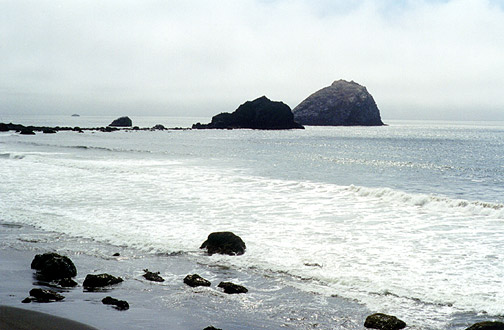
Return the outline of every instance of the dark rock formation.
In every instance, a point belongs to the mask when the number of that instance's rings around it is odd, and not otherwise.
[[[134,125],[132,125],[132,121],[129,117],[125,116],[114,120],[109,126],[118,127],[130,127]]]
[[[212,327],[214,326],[209,326],[203,329],[204,330],[221,330],[223,329]]]
[[[230,282],[223,282],[219,283],[218,287],[223,288],[225,293],[230,294],[234,294],[247,293],[248,291],[249,290],[244,287]]]
[[[116,299],[109,296],[108,296],[103,299],[102,298],[102,303],[108,305],[114,305],[116,309],[121,310],[127,310],[129,309],[129,305],[127,301],[121,300]]]
[[[31,268],[37,270],[40,277],[47,280],[54,280],[74,277],[78,274],[75,266],[71,260],[67,257],[54,253],[44,253],[46,254],[36,255],[31,264]]]
[[[8,125],[4,123],[0,123],[0,132],[6,132],[10,130],[9,125]]]
[[[53,282],[61,287],[67,288],[68,287],[74,287],[78,285],[77,282],[76,282],[70,278],[61,278],[63,279],[58,279],[54,281]]]
[[[23,128],[22,130],[21,128],[20,134],[23,135],[35,135],[36,133],[30,128]]]
[[[28,303],[32,301],[44,303],[51,302],[60,301],[64,299],[65,297],[52,290],[46,290],[38,288],[37,288],[30,290],[29,295],[30,293],[30,297],[27,298],[22,301],[24,303]]]
[[[290,107],[282,102],[276,102],[269,100],[267,97],[263,96],[252,101],[248,101],[241,105],[232,113],[222,113],[213,117],[211,123],[207,124],[202,124],[198,123],[193,125],[193,129],[241,129],[245,128],[252,129],[301,129],[305,127],[295,122]]]
[[[152,130],[166,130],[166,127],[160,124],[158,124],[154,126],[153,125]]]
[[[83,286],[87,289],[91,289],[99,287],[109,286],[110,285],[117,284],[123,281],[123,279],[119,277],[117,277],[107,274],[100,274],[96,275],[88,274],[85,279],[83,283]]]
[[[43,128],[43,133],[46,134],[53,134],[57,132],[56,130],[49,128],[45,128],[44,130]]]
[[[379,110],[373,98],[364,87],[353,81],[337,80],[331,85],[320,90],[311,95],[293,109],[294,117],[296,121],[303,125],[328,126],[377,126],[384,125],[381,119]]]
[[[142,276],[146,279],[150,281],[160,282],[164,282],[164,279],[158,274],[160,274],[159,272],[153,273],[155,272],[151,272],[147,269],[144,269],[145,274]]]
[[[492,321],[484,321],[486,322],[481,322],[473,324],[472,326],[466,329],[467,330],[504,330],[504,323],[500,322]]]
[[[246,246],[242,239],[238,236],[231,232],[214,232],[209,235],[207,239],[200,247],[200,249],[206,248],[209,255],[216,253],[220,254],[235,255],[241,255],[245,253]]]
[[[365,321],[364,326],[367,328],[386,330],[397,330],[402,329],[406,327],[406,323],[396,317],[380,313],[376,313],[367,317]]]
[[[194,275],[188,275],[183,279],[184,283],[191,287],[206,286],[210,286],[211,284],[211,282],[203,278],[197,274],[192,274]]]

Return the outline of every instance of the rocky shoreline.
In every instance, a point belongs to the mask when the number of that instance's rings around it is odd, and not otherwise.
[[[75,278],[80,272],[80,264],[76,261],[77,267],[70,258],[56,253],[51,252],[35,255],[31,263],[32,269],[31,274],[24,274],[33,276],[33,287],[30,291],[30,301],[23,301],[24,306],[36,304],[41,304],[45,306],[54,304],[62,309],[65,304],[84,304],[88,301],[96,301],[94,314],[98,308],[98,302],[102,303],[102,311],[113,310],[120,311],[122,316],[128,313],[135,313],[137,308],[146,308],[138,306],[138,299],[131,299],[129,303],[121,293],[125,282],[136,282],[141,291],[148,289],[145,298],[156,285],[164,288],[162,283],[166,280],[160,276],[158,272],[151,272],[144,268],[142,276],[139,270],[132,271],[138,275],[126,274],[120,274],[122,277],[105,274],[86,274],[84,281],[77,279],[78,285],[68,287],[57,280]],[[233,296],[237,294],[246,296],[250,294],[254,295],[257,288],[248,289],[243,286],[230,282],[223,276],[228,271],[219,271],[215,273],[206,275],[215,279],[219,277],[224,280],[214,287],[210,281],[197,274],[190,274],[184,277],[173,277],[166,279],[181,290],[185,291],[184,286],[190,289],[189,295],[196,300],[202,294],[201,289],[214,291]],[[393,316],[381,313],[373,313],[362,320],[361,326],[371,329],[379,329],[390,330],[408,328],[405,322]],[[209,234],[209,240],[213,242],[217,241],[220,247],[211,247],[212,251],[219,249],[234,258],[241,258],[235,251],[228,250],[230,246],[239,246],[238,251],[244,251],[245,243],[237,236],[229,232],[220,232]],[[502,329],[504,323],[489,321],[474,324],[466,329],[473,330]],[[235,329],[232,325],[221,321],[213,324],[220,326],[209,325],[200,327],[200,329]],[[75,297],[67,299],[66,294],[79,291],[87,297],[80,302]],[[109,262],[120,260],[121,256],[116,254],[106,263],[106,267],[113,269],[118,268]],[[201,245],[210,259],[208,240]],[[233,238],[231,243],[225,239],[229,237]],[[144,277],[144,281],[139,281],[140,277]],[[263,321],[257,319],[258,325]],[[228,302],[234,304],[235,299]],[[89,265],[83,268],[90,269]],[[255,328],[250,326],[246,329]],[[216,241],[215,236],[219,237]],[[96,322],[93,326],[97,326]]]

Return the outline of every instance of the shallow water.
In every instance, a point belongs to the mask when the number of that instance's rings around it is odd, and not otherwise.
[[[288,300],[298,301],[302,293],[314,292],[330,306],[338,303],[326,301],[337,296],[347,302],[351,322],[361,319],[362,309],[393,314],[420,329],[463,329],[474,320],[502,315],[503,246],[500,242],[504,229],[504,123],[477,123],[394,122],[388,127],[309,127],[305,130],[283,131],[222,130],[92,133],[59,132],[53,135],[20,136],[11,132],[0,135],[0,218],[3,222],[34,226],[45,231],[85,240],[85,246],[70,238],[68,247],[75,253],[93,254],[102,244],[122,248],[144,257],[181,252],[179,257],[208,268],[215,264],[231,267],[239,280],[246,280],[252,273],[260,288],[269,281],[259,279],[279,278],[286,296],[269,298],[271,304],[258,307],[265,319],[284,319],[291,305]],[[247,252],[241,257],[205,256],[197,249],[211,231],[230,230],[241,236],[247,244]],[[148,126],[160,123],[173,128],[168,119],[144,117],[138,120]],[[331,325],[331,315],[318,315],[318,323]],[[301,309],[311,310],[313,302],[301,303]],[[278,311],[268,312],[272,306],[284,306]]]

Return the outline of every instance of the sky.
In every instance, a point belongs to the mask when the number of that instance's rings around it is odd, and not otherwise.
[[[461,120],[504,120],[504,0],[231,0],[106,0],[0,0],[0,114],[158,115],[169,116],[211,116],[221,112],[231,112],[244,102],[265,95],[274,101],[282,101],[293,108],[311,94],[339,79],[353,80],[366,87],[373,96],[384,119]]]

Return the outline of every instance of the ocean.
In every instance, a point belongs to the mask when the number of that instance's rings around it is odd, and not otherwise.
[[[254,315],[261,315],[257,328],[281,328],[362,329],[361,317],[367,313],[380,312],[395,315],[416,329],[464,329],[477,320],[502,320],[504,313],[504,243],[504,122],[388,121],[384,127],[308,127],[304,130],[269,131],[253,130],[190,130],[91,132],[77,133],[72,131],[24,136],[11,132],[0,132],[0,225],[33,227],[39,238],[42,232],[52,235],[50,241],[38,242],[26,232],[21,240],[16,230],[4,236],[0,248],[31,249],[52,244],[73,255],[88,255],[104,259],[104,251],[120,250],[140,258],[174,257],[185,265],[193,264],[208,275],[215,265],[232,272],[235,280],[251,287],[251,293],[243,303],[242,312],[247,315],[239,328],[253,329]],[[231,230],[245,241],[247,249],[243,256],[207,256],[198,248],[210,232]],[[108,125],[114,117],[30,116],[2,116],[0,121],[32,125],[95,127]],[[169,127],[187,127],[196,122],[209,122],[204,118],[132,117],[134,125],[149,127],[159,124]],[[220,318],[236,316],[227,306]],[[162,269],[161,275],[170,276],[170,270]],[[336,317],[332,310],[346,313]],[[254,297],[254,288],[262,293]]]

